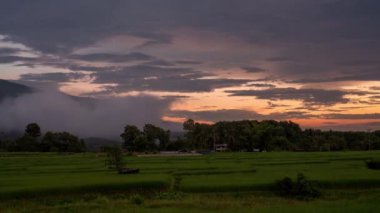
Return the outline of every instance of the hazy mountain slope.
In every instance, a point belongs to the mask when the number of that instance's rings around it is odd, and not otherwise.
[[[15,83],[9,81],[3,80],[0,79],[0,102],[4,100],[6,98],[12,98],[17,97],[21,95],[33,92],[33,89],[24,85]]]

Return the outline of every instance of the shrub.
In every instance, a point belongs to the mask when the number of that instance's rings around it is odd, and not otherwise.
[[[139,205],[143,204],[144,200],[144,199],[141,195],[137,194],[134,194],[136,195],[132,195],[130,198],[130,201],[132,204]]]
[[[105,165],[110,169],[115,169],[119,170],[123,165],[123,157],[121,148],[116,146],[114,147],[104,147],[103,146],[102,151],[106,152],[106,154]]]
[[[177,192],[180,188],[180,186],[182,179],[182,177],[178,175],[174,175],[172,183],[172,190],[177,190]]]
[[[369,160],[365,161],[365,162],[368,169],[379,170],[380,170],[380,160]]]
[[[294,189],[294,182],[288,177],[286,177],[281,180],[277,181],[276,185],[276,189],[278,189],[281,195],[285,195],[284,196],[292,194]]]
[[[298,199],[306,200],[314,198],[320,197],[321,193],[316,187],[316,182],[311,181],[306,178],[301,172],[297,177],[297,180],[295,181],[288,177],[286,177],[283,179],[276,182],[276,189],[279,191],[280,195],[287,197],[294,197]]]

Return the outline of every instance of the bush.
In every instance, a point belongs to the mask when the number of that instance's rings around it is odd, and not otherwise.
[[[369,160],[365,161],[365,162],[368,169],[379,170],[380,170],[380,160]]]
[[[132,195],[130,198],[130,201],[132,204],[139,205],[143,204],[144,200],[144,199],[141,195],[137,194],[134,194],[136,195]]]
[[[121,148],[116,146],[114,147],[102,147],[102,152],[103,150],[106,154],[105,165],[110,169],[114,169],[118,170],[122,168],[123,164],[123,157]]]
[[[276,182],[276,189],[279,191],[280,195],[287,197],[294,197],[298,199],[306,200],[315,198],[320,197],[321,193],[320,192],[316,187],[316,182],[311,181],[306,178],[301,172],[297,177],[297,180],[295,181],[288,177],[286,177],[283,179]]]
[[[182,177],[178,175],[174,175],[172,183],[172,190],[174,190],[178,191],[180,189],[180,185],[182,180]]]

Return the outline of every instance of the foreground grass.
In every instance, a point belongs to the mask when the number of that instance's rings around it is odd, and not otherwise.
[[[82,212],[118,212],[122,211],[143,212],[229,212],[249,212],[253,210],[261,212],[343,212],[379,212],[380,194],[380,171],[366,169],[364,160],[379,157],[380,152],[369,152],[305,153],[219,153],[210,155],[189,157],[125,157],[127,167],[140,168],[141,173],[136,175],[119,175],[104,168],[104,156],[90,153],[76,154],[0,153],[0,212],[63,212],[67,211]],[[270,192],[274,182],[286,176],[295,177],[300,171],[310,179],[320,181],[324,195],[321,199],[307,202],[282,198]],[[168,198],[157,198],[157,192],[171,193],[174,189],[182,195]],[[143,203],[137,206],[131,199],[135,193],[142,197]]]
[[[142,196],[142,204],[136,204],[132,198],[136,195],[128,194],[84,194],[80,196],[65,196],[45,197],[42,199],[24,199],[8,201],[0,204],[0,209],[3,212],[105,212],[253,212],[353,212],[379,212],[380,208],[378,204],[380,200],[379,194],[380,190],[342,190],[331,192],[325,191],[326,195],[322,199],[311,201],[305,201],[293,200],[282,198],[268,192],[227,193],[185,193],[181,197],[171,198],[159,198],[153,195]]]

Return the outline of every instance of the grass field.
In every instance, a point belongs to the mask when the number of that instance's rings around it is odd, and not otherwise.
[[[136,212],[218,212],[380,212],[380,171],[367,169],[363,160],[380,157],[380,152],[290,153],[286,152],[270,153],[218,153],[209,155],[188,157],[124,157],[127,167],[138,168],[142,171],[135,175],[119,175],[105,168],[103,155],[90,153],[78,154],[1,153],[0,154],[0,212],[49,212],[53,211],[96,212],[117,212],[130,210]],[[280,197],[271,190],[275,181],[287,176],[294,178],[300,171],[310,179],[319,181],[323,196],[313,201],[302,201]]]

